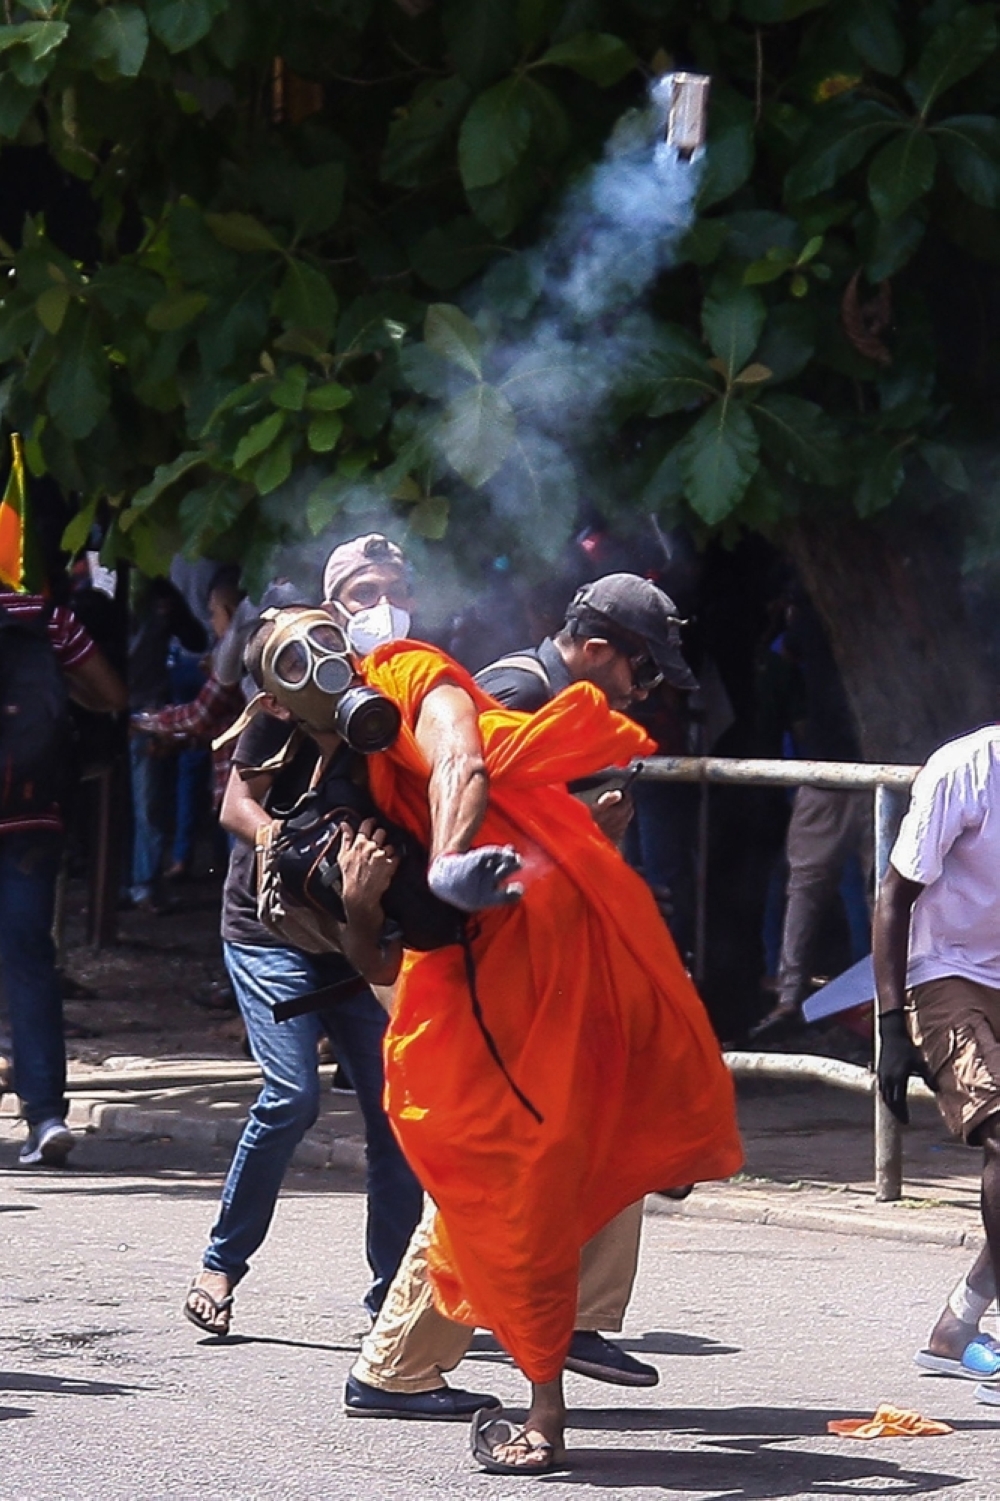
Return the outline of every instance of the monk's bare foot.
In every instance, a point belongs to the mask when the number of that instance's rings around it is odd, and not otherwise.
[[[231,1283],[225,1274],[203,1268],[194,1279],[186,1297],[184,1311],[188,1319],[206,1332],[221,1337],[227,1335],[230,1327],[232,1304]]]
[[[556,1444],[542,1431],[530,1424],[514,1434],[509,1442],[495,1445],[492,1450],[493,1459],[526,1470],[545,1470],[566,1460],[564,1443],[561,1434]]]
[[[549,1383],[532,1385],[532,1400],[524,1425],[519,1429],[500,1415],[480,1414],[474,1426],[476,1434],[473,1450],[488,1469],[492,1463],[511,1467],[524,1472],[544,1472],[564,1463],[566,1458],[565,1441],[566,1410],[561,1377]],[[487,1419],[480,1428],[478,1420],[483,1418]]]
[[[523,1467],[534,1468],[564,1462],[566,1453],[565,1442],[566,1410],[558,1383],[551,1383],[548,1389],[535,1387],[532,1404],[527,1415],[521,1437],[513,1443],[501,1446],[499,1457]]]

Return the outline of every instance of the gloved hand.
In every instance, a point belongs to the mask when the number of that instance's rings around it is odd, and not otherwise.
[[[907,1102],[907,1084],[911,1075],[919,1074],[932,1090],[935,1086],[922,1055],[910,1039],[904,1014],[900,1009],[880,1014],[879,1027],[881,1044],[877,1069],[878,1087],[883,1100],[894,1117],[904,1125],[910,1123]]]
[[[516,884],[501,885],[505,878],[521,868],[522,863],[513,846],[489,846],[476,848],[464,853],[448,853],[438,856],[431,864],[428,871],[428,885],[434,896],[463,911],[472,912],[488,907],[511,904],[523,896],[523,886]]]

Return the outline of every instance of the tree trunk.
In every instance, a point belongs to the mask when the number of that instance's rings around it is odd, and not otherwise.
[[[985,656],[967,621],[961,595],[958,566],[948,541],[922,517],[893,528],[847,519],[801,519],[791,524],[781,539],[826,626],[857,725],[863,756],[872,761],[922,762],[937,745],[997,717],[1000,693],[986,666]]]

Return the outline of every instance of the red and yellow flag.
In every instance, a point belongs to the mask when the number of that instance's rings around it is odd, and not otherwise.
[[[26,502],[27,492],[22,442],[19,434],[12,434],[10,440],[11,464],[7,482],[0,505],[0,585],[18,592],[26,591],[25,569]]]

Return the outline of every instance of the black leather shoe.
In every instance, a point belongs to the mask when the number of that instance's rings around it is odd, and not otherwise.
[[[489,1394],[476,1393],[444,1386],[428,1392],[408,1394],[386,1392],[348,1376],[344,1397],[344,1412],[349,1416],[408,1419],[436,1421],[468,1420],[474,1413],[484,1408],[501,1408],[499,1398]]]
[[[576,1330],[573,1335],[565,1365],[566,1369],[606,1383],[634,1387],[647,1387],[657,1385],[660,1373],[651,1365],[640,1362],[597,1332]]]

